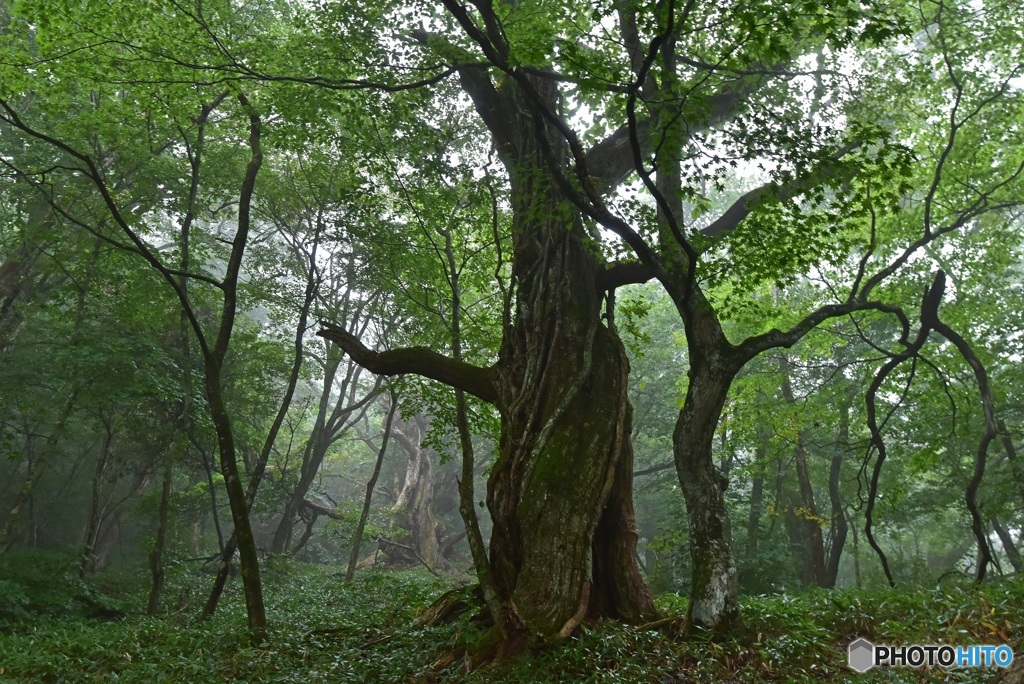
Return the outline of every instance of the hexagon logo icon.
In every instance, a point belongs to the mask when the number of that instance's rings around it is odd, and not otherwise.
[[[862,638],[859,638],[849,644],[848,651],[848,664],[850,668],[859,673],[863,673],[874,667],[874,645],[870,642]]]

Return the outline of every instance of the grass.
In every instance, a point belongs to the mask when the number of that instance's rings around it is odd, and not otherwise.
[[[90,620],[74,602],[62,601],[59,581],[21,589],[15,572],[0,587],[0,610],[10,597],[16,609],[0,635],[0,681],[7,682],[396,682],[798,682],[803,681],[862,682],[988,681],[994,671],[962,669],[929,673],[909,668],[873,671],[860,677],[846,667],[846,645],[858,635],[882,644],[949,643],[1009,643],[1019,646],[1024,614],[1024,579],[1002,579],[978,590],[948,585],[928,590],[826,591],[748,598],[743,601],[744,630],[737,637],[715,641],[698,637],[686,641],[664,631],[641,630],[605,622],[586,626],[572,639],[486,670],[465,674],[458,663],[439,672],[433,663],[456,646],[480,637],[480,628],[468,617],[441,627],[420,627],[415,616],[449,586],[423,571],[364,572],[348,585],[330,568],[275,559],[265,567],[265,594],[273,626],[267,644],[249,645],[238,583],[230,585],[219,612],[210,622],[194,622],[211,578],[180,571],[169,580],[167,614],[153,618],[141,615],[145,591],[144,574],[123,574],[115,584],[101,574],[86,588],[105,601],[117,587],[123,594],[111,600],[130,615],[123,621]],[[685,612],[685,599],[667,594],[659,603],[668,612]],[[32,591],[43,591],[46,602],[33,603]],[[69,593],[82,587],[65,575]],[[170,609],[185,596],[186,610]]]

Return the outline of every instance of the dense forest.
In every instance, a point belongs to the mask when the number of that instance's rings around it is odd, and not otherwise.
[[[589,0],[379,0],[109,0],[0,0],[0,654],[0,676],[19,681],[786,681],[849,677],[847,644],[860,636],[882,644],[1020,645],[1024,611],[1024,365],[1024,7],[1013,0]],[[996,670],[892,668],[868,673],[879,681],[986,681]]]

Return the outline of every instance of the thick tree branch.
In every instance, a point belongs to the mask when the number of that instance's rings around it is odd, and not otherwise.
[[[493,367],[483,368],[468,363],[455,360],[424,347],[416,347],[377,352],[366,347],[358,338],[339,326],[321,320],[321,328],[317,335],[337,344],[357,363],[374,373],[387,376],[409,373],[417,374],[465,391],[493,405],[497,400],[497,392],[495,386],[495,372]]]
[[[597,275],[597,288],[602,291],[615,289],[624,285],[645,283],[655,278],[655,272],[647,265],[640,262],[617,262]]]
[[[972,528],[978,547],[978,559],[974,577],[978,583],[985,578],[987,567],[993,560],[987,533],[977,499],[977,494],[985,471],[988,447],[997,435],[997,425],[994,412],[994,403],[985,367],[964,338],[937,317],[937,301],[933,317],[929,322],[933,329],[952,343],[971,367],[975,375],[981,397],[984,417],[984,428],[975,457],[974,471],[965,492],[965,502],[972,518]]]
[[[335,520],[345,520],[345,516],[334,509],[307,498],[305,498],[301,501],[303,506],[319,515],[323,515]]]
[[[901,323],[902,331],[899,343],[903,345],[907,344],[910,326],[909,320],[901,308],[874,301],[867,302],[850,301],[840,304],[825,305],[810,313],[792,327],[785,331],[774,329],[762,334],[744,340],[737,348],[739,355],[746,361],[771,348],[790,348],[817,326],[826,320],[857,312],[873,310],[895,316]]]
[[[590,148],[587,154],[587,165],[598,192],[606,193],[614,189],[628,178],[636,170],[630,142],[630,128],[627,122]],[[746,100],[768,81],[767,75],[757,78],[748,78],[729,84],[729,87],[709,97],[709,110],[705,118],[688,122],[687,137],[691,138],[701,132],[722,124],[734,118]],[[643,151],[650,151],[653,132],[651,119],[637,120],[636,134]]]
[[[820,173],[811,173],[781,187],[774,182],[768,183],[746,193],[738,199],[715,221],[700,232],[704,235],[713,238],[735,229],[752,211],[762,199],[774,193],[783,203],[821,184],[823,180],[837,181],[848,180],[855,172],[854,166],[845,168],[822,169]],[[854,145],[846,145],[841,148],[827,161],[835,163],[853,149]]]

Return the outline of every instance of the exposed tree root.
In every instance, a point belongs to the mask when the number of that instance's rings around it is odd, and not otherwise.
[[[482,611],[484,606],[482,590],[479,585],[471,585],[450,590],[439,597],[419,616],[418,623],[424,626],[434,626],[451,623],[466,612],[474,610]],[[486,613],[480,613],[477,618],[486,620]]]

